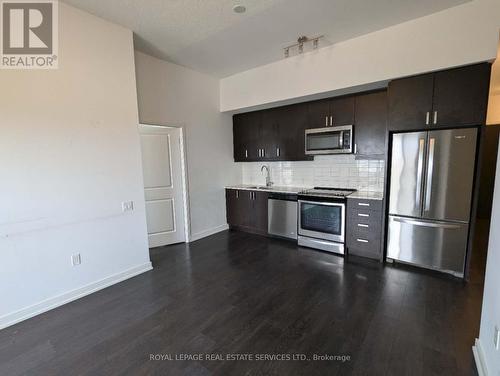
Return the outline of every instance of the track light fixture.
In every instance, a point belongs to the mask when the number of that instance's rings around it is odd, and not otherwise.
[[[297,43],[288,46],[284,48],[284,57],[287,58],[290,56],[290,51],[297,47],[298,54],[302,54],[304,52],[304,48],[306,44],[311,42],[312,44],[312,49],[318,49],[319,45],[319,40],[324,37],[321,35],[311,38],[310,38],[306,36],[301,36],[297,39]]]

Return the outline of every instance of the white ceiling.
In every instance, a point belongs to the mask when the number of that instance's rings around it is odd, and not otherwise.
[[[63,1],[135,31],[135,48],[157,57],[219,77],[223,77],[284,58],[282,48],[295,41],[299,35],[311,36],[323,34],[327,37],[320,43],[320,47],[342,41],[467,2],[471,0],[277,0],[71,0]],[[234,4],[243,4],[248,8],[245,14],[236,14],[231,10]]]

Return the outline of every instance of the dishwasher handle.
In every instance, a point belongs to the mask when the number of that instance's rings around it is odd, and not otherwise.
[[[298,201],[298,197],[297,194],[279,193],[271,193],[268,195],[268,199],[271,200],[271,199],[276,200],[294,201],[296,202]]]

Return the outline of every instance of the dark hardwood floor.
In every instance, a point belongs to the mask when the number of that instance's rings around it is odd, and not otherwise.
[[[348,259],[299,247],[290,242],[237,232],[226,231],[196,242],[151,250],[154,270],[11,327],[0,332],[0,375],[345,375],[472,375],[474,370],[471,346],[478,335],[483,283],[481,270],[485,257],[478,257],[470,284],[435,274],[398,266],[387,266],[353,257]],[[183,354],[251,354],[255,360],[175,360]],[[266,355],[301,354],[311,360],[256,360]],[[349,356],[349,360],[312,360],[313,354]],[[150,360],[151,354],[170,355],[174,360]]]

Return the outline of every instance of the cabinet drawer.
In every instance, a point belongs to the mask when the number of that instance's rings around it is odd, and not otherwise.
[[[350,236],[354,238],[360,238],[368,240],[381,240],[381,227],[379,224],[375,225],[369,224],[364,223],[350,222],[347,231]]]
[[[356,217],[352,216],[347,218],[346,232],[348,238],[360,238],[368,240],[374,240],[381,239],[381,232],[382,225],[381,216],[363,217]],[[364,212],[359,214],[365,214]]]
[[[382,210],[382,204],[383,204],[382,200],[357,199],[348,199],[347,201],[348,211],[352,210],[353,211],[357,210],[366,211],[372,211],[381,212]]]
[[[348,237],[347,246],[350,253],[358,255],[367,257],[378,258],[381,252],[381,243],[380,239],[376,239],[372,240],[361,237],[350,236]]]
[[[371,227],[375,227],[376,225],[380,225],[382,217],[382,213],[373,211],[365,210],[352,210],[348,212],[348,223],[361,223],[369,225]]]

